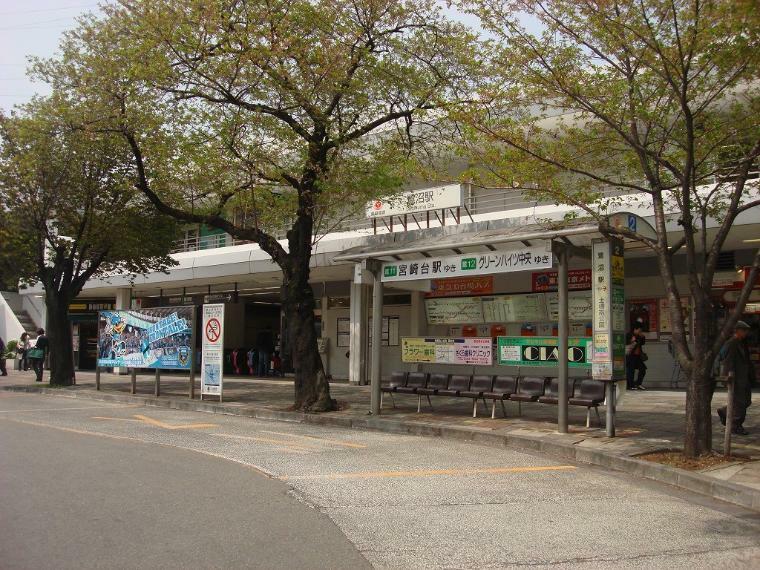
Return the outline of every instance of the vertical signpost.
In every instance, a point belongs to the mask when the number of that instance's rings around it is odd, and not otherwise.
[[[222,399],[223,384],[224,332],[224,304],[203,304],[202,339],[201,397],[201,401],[205,395],[218,395],[220,403]]]
[[[618,239],[595,241],[592,246],[592,283],[594,310],[593,329],[593,348],[592,375],[594,379],[607,382],[606,396],[607,400],[607,435],[613,438],[615,434],[614,420],[615,394],[615,381],[622,379],[625,373],[625,322],[624,289],[624,243]]]

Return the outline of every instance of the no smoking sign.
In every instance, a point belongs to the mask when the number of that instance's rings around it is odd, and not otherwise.
[[[221,325],[218,319],[214,318],[208,319],[205,329],[205,333],[206,337],[209,342],[214,343],[218,341],[220,337],[221,333]]]

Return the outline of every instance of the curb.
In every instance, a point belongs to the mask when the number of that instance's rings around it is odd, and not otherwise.
[[[598,466],[666,484],[694,493],[706,496],[748,509],[760,512],[760,490],[713,478],[705,475],[639,459],[627,455],[590,449],[541,437],[484,432],[476,428],[445,426],[434,424],[371,417],[353,418],[272,410],[263,408],[243,407],[201,401],[119,393],[97,392],[93,390],[71,390],[41,386],[2,386],[1,391],[52,395],[110,402],[141,404],[145,406],[186,411],[194,411],[253,418],[258,419],[353,429],[369,430],[400,434],[442,438],[452,440],[470,442],[493,447],[505,447],[516,450],[540,452],[560,459]]]

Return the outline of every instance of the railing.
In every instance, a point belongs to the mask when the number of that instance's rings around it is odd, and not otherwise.
[[[540,206],[553,205],[553,201],[536,201],[526,199],[522,190],[502,188],[493,188],[471,187],[466,193],[464,203],[466,207],[460,210],[462,221],[469,221],[469,216],[477,216]],[[186,238],[176,241],[172,253],[199,251],[249,243],[241,240],[236,240],[226,234],[215,234],[207,236]],[[331,232],[371,231],[373,227],[373,221],[362,215],[337,224]],[[416,228],[418,223],[422,226],[426,217],[424,213],[415,215],[417,224],[410,214],[408,221],[410,228]],[[619,190],[608,192],[610,196],[620,194]],[[284,239],[284,234],[275,236],[279,239]],[[378,228],[383,225],[378,221]]]

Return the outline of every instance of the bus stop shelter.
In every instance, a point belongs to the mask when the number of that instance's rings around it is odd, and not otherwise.
[[[571,257],[586,259],[594,271],[594,311],[612,310],[610,298],[596,295],[609,294],[609,275],[597,274],[592,254],[602,258],[602,248],[618,242],[619,267],[611,269],[618,271],[622,282],[622,259],[624,244],[617,231],[630,237],[637,232],[652,238],[655,232],[646,221],[634,214],[618,213],[599,220],[585,219],[551,224],[533,224],[455,233],[444,233],[412,239],[405,233],[389,234],[387,244],[354,247],[335,257],[335,261],[356,262],[355,283],[372,283],[372,338],[378,339],[382,336],[383,292],[385,282],[401,280],[412,283],[428,279],[455,276],[472,269],[474,274],[522,271],[550,268],[556,269],[559,301],[558,322],[558,377],[559,395],[557,422],[559,432],[568,433],[568,344],[569,340],[568,297],[568,266]],[[592,377],[606,381],[606,428],[608,437],[615,435],[615,381],[621,379],[619,370],[613,375],[612,350],[608,351],[610,363],[596,363],[596,346]],[[372,342],[371,347],[371,413],[378,416],[381,411],[381,382],[383,373],[380,342]],[[617,258],[607,250],[607,261]],[[595,317],[594,339],[602,331],[597,331]],[[404,275],[399,275],[399,267],[404,267]],[[408,269],[414,266],[417,270],[413,273]]]

